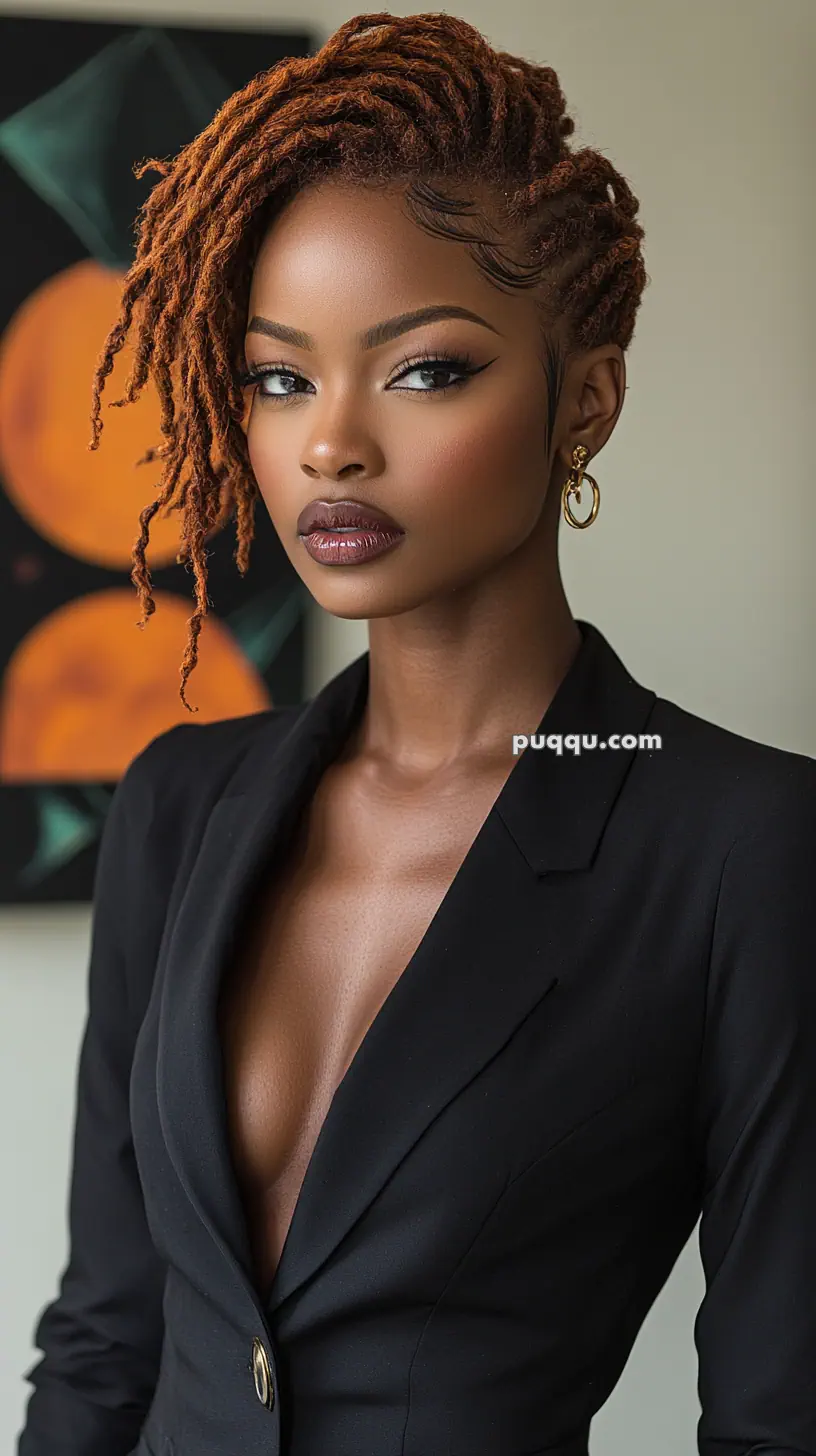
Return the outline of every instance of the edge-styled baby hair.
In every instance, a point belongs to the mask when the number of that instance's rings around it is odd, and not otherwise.
[[[106,338],[93,381],[91,450],[98,448],[102,426],[100,394],[132,326],[134,360],[123,398],[109,403],[116,408],[133,402],[151,374],[161,403],[161,431],[166,440],[138,462],[165,461],[158,496],[141,513],[131,575],[142,607],[141,628],[155,609],[145,557],[150,522],[158,510],[181,511],[181,562],[194,566],[196,602],[181,670],[181,702],[187,681],[197,661],[197,642],[207,607],[205,537],[235,518],[237,570],[247,572],[257,492],[244,433],[244,332],[254,262],[267,226],[286,201],[306,184],[331,176],[366,185],[402,185],[411,218],[432,235],[460,240],[496,288],[534,288],[545,325],[542,362],[548,378],[548,428],[551,436],[567,354],[611,342],[627,348],[645,283],[637,200],[625,179],[602,154],[589,148],[571,151],[566,142],[574,130],[555,71],[492,48],[474,26],[442,12],[400,17],[379,11],[353,16],[313,56],[284,59],[229,97],[208,126],[172,160],[148,159],[133,167],[138,178],[150,169],[162,173],[137,216],[137,254],[124,279],[120,317]],[[490,210],[475,204],[467,189],[495,199]]]

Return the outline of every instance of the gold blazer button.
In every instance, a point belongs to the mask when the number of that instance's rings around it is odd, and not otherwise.
[[[258,1398],[270,1411],[274,1405],[274,1390],[268,1356],[262,1341],[256,1337],[252,1344],[252,1365],[255,1388]]]

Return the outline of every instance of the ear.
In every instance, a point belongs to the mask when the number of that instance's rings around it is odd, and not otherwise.
[[[592,459],[598,454],[612,434],[625,401],[626,381],[626,366],[624,354],[618,345],[608,344],[586,352],[575,361],[573,374],[568,391],[568,416],[563,435],[564,442],[558,452],[567,469],[571,468],[571,452],[577,438],[586,444]]]

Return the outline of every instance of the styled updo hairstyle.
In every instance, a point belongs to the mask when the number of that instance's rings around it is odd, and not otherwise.
[[[150,521],[159,509],[181,512],[181,563],[193,562],[196,602],[181,670],[181,699],[191,712],[184,688],[197,660],[197,641],[207,608],[205,539],[235,518],[237,568],[243,576],[248,567],[258,492],[242,427],[246,403],[239,379],[246,366],[243,346],[253,265],[265,231],[285,202],[305,185],[331,176],[370,186],[402,184],[408,213],[427,233],[464,242],[474,262],[498,289],[534,288],[541,311],[549,431],[553,427],[566,355],[608,342],[628,347],[647,276],[641,252],[642,227],[635,221],[639,204],[625,179],[602,154],[589,148],[572,151],[566,142],[574,130],[555,71],[492,48],[473,26],[447,13],[425,13],[402,18],[380,11],[350,18],[312,57],[284,59],[229,97],[206,128],[172,160],[148,159],[133,167],[137,178],[152,169],[162,174],[137,216],[137,251],[124,280],[120,318],[108,334],[93,381],[92,449],[98,448],[102,426],[100,394],[133,323],[134,363],[122,399],[109,402],[117,408],[134,401],[150,373],[161,402],[164,443],[146,453],[139,465],[159,458],[165,463],[158,495],[141,513],[131,576],[142,606],[141,628],[155,609],[145,557]],[[495,197],[490,219],[469,199],[468,188]]]

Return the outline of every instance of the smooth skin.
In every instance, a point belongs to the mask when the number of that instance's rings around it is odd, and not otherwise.
[[[250,458],[261,496],[292,563],[315,600],[334,616],[369,619],[370,690],[362,742],[392,778],[417,787],[438,785],[448,772],[510,771],[512,733],[534,731],[581,643],[564,591],[556,552],[561,493],[576,442],[588,445],[591,463],[611,435],[625,398],[625,360],[619,346],[608,344],[570,359],[549,453],[546,438],[546,381],[542,367],[539,314],[529,291],[501,292],[482,276],[462,243],[427,236],[407,215],[399,194],[331,181],[302,190],[270,227],[257,258],[247,313],[289,325],[313,336],[315,351],[291,347],[254,330],[245,334],[248,365],[281,364],[301,377],[273,376],[255,388],[246,427]],[[357,498],[388,511],[407,532],[397,548],[370,562],[340,567],[313,562],[297,536],[297,514],[310,499]],[[355,340],[361,329],[416,308],[435,303],[460,305],[482,316],[493,328],[457,318],[429,323],[370,351],[360,352]],[[469,355],[479,372],[460,386],[439,388],[459,376],[404,371],[406,360],[437,347]]]
[[[385,999],[411,960],[513,767],[512,734],[534,732],[580,646],[580,634],[564,596],[556,550],[561,491],[575,443],[584,442],[594,459],[611,433],[625,397],[622,350],[609,344],[570,361],[549,453],[539,314],[530,293],[497,291],[479,272],[463,244],[427,236],[406,214],[398,193],[332,182],[302,190],[271,225],[257,258],[247,313],[312,335],[314,348],[293,347],[250,327],[244,340],[248,365],[280,365],[282,372],[254,386],[245,424],[252,467],[267,510],[292,563],[318,604],[337,617],[369,619],[369,698],[357,728],[323,776],[273,881],[265,886],[222,993],[221,1019],[232,1146],[250,1228],[259,1289],[269,1287],[312,1152],[335,1090]],[[355,498],[388,512],[407,533],[396,547],[366,563],[333,567],[311,559],[296,532],[301,508],[316,499]],[[435,321],[364,352],[355,342],[362,329],[431,304],[453,304],[479,314],[490,326],[459,318]],[[442,388],[461,374],[406,368],[406,361],[439,348],[469,355],[478,373],[462,386]]]

